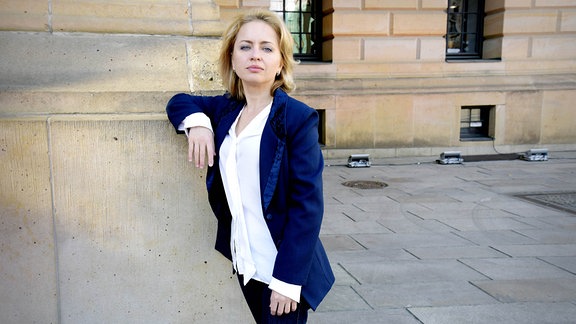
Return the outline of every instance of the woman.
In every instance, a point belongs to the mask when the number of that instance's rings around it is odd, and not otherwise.
[[[224,33],[220,59],[220,70],[227,93],[221,96],[206,97],[177,94],[167,104],[168,117],[178,132],[185,132],[188,136],[189,146],[188,159],[201,169],[208,163],[207,180],[208,197],[212,209],[218,220],[216,249],[232,261],[247,303],[257,323],[306,323],[308,308],[315,310],[334,282],[334,276],[319,236],[323,212],[322,176],[323,160],[318,141],[318,115],[315,110],[287,95],[294,87],[292,73],[295,62],[292,57],[293,41],[282,20],[274,13],[267,11],[254,11],[236,19]]]

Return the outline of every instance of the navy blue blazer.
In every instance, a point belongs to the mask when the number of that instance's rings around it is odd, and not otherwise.
[[[278,251],[272,277],[285,282],[302,286],[302,296],[314,311],[329,291],[335,280],[325,251],[319,238],[323,209],[322,174],[324,163],[318,140],[318,115],[315,110],[278,89],[274,94],[273,104],[263,132],[260,147],[260,184],[262,209],[267,225]],[[219,96],[193,96],[186,94],[178,94],[171,99],[166,108],[169,119],[176,129],[187,116],[193,113],[202,112],[210,118],[215,138],[215,148],[218,153],[226,135],[245,103],[230,98],[227,94]],[[224,190],[220,173],[217,154],[213,166],[208,168],[206,180],[209,202],[218,222],[215,249],[231,260],[230,242],[231,224],[231,216]]]

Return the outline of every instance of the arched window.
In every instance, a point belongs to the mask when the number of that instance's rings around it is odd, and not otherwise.
[[[321,60],[322,38],[321,25],[322,27],[322,18],[321,1],[317,0],[270,0],[270,10],[276,12],[279,16],[283,18],[295,41],[294,52],[294,56],[299,59],[306,60]]]

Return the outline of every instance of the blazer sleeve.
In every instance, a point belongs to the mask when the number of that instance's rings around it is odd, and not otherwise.
[[[304,110],[294,109],[290,112],[291,117],[287,118],[287,166],[288,170],[286,188],[280,190],[287,190],[287,217],[275,264],[273,277],[292,284],[305,285],[313,262],[318,245],[320,229],[324,211],[323,202],[322,177],[324,163],[318,140],[318,126],[319,118],[316,111],[308,107]]]
[[[183,93],[181,93],[172,97],[169,101],[166,108],[167,116],[174,127],[177,133],[184,133],[178,130],[178,127],[185,118],[192,114],[201,112],[207,115],[213,123],[213,118],[217,110],[227,99],[223,96],[195,96]]]

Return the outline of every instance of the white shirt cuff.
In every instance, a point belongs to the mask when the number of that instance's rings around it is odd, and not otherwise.
[[[185,135],[188,136],[188,129],[192,127],[196,127],[199,126],[204,127],[209,129],[213,132],[211,125],[210,118],[203,113],[193,113],[185,118],[180,124],[178,127],[178,131],[183,131],[187,134]]]
[[[301,287],[300,285],[295,285],[283,282],[275,278],[272,278],[270,283],[269,288],[299,303],[300,303]]]

